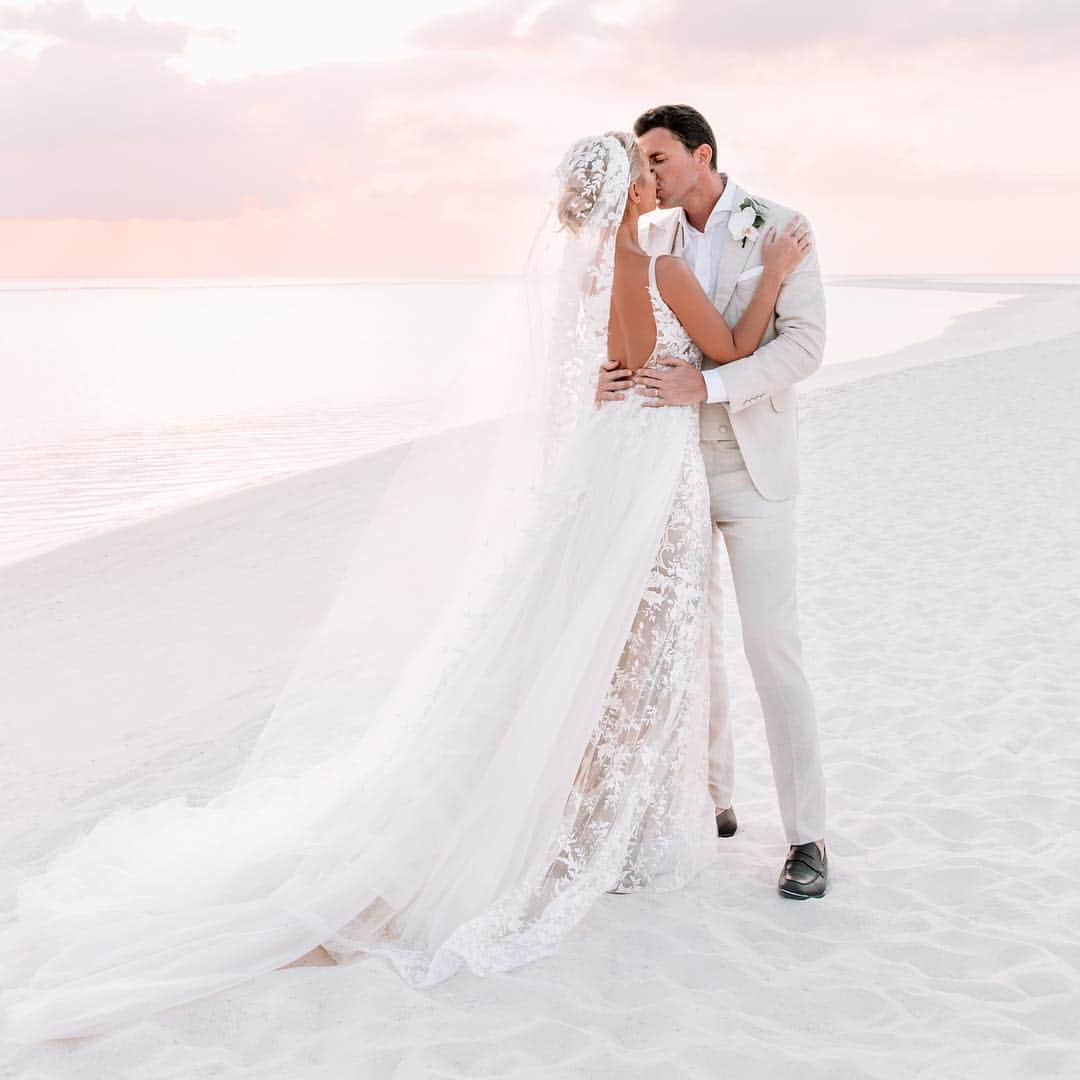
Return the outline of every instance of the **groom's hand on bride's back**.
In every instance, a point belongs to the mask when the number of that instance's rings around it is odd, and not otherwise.
[[[622,400],[631,388],[631,380],[632,374],[629,370],[620,368],[618,360],[608,359],[603,362],[600,367],[595,400],[597,408],[605,400]]]
[[[687,405],[707,401],[707,388],[700,370],[683,360],[668,355],[657,360],[658,368],[646,367],[638,369],[634,376],[636,392],[648,398],[643,404],[647,407],[661,407],[667,405]]]

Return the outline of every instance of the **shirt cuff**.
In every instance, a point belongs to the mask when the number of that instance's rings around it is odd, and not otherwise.
[[[728,402],[729,398],[722,381],[721,370],[718,366],[702,372],[707,392],[706,403]]]

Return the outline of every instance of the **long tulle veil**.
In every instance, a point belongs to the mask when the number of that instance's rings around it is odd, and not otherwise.
[[[459,438],[415,440],[356,550],[332,605],[308,643],[243,769],[243,778],[293,775],[352,746],[368,723],[397,724],[391,717],[417,716],[416,702],[432,693],[428,681],[465,650],[499,601],[497,591],[505,586],[507,566],[540,529],[553,527],[549,515],[566,499],[547,490],[560,471],[575,433],[592,413],[596,374],[606,352],[615,238],[625,204],[629,165],[624,147],[612,136],[589,136],[574,142],[555,171],[559,191],[571,171],[591,178],[590,211],[575,229],[563,227],[553,198],[530,248],[520,294],[522,336],[508,344],[493,373],[490,356],[476,359],[489,393],[490,418]]]
[[[270,711],[246,727],[242,753],[226,737],[201,772],[197,792],[151,777],[143,789],[167,799],[99,793],[94,821],[73,818],[56,849],[7,856],[0,943],[1,1033],[20,1041],[88,1034],[215,991],[283,965],[323,942],[339,954],[385,951],[409,981],[426,986],[453,971],[475,926],[464,915],[487,912],[536,854],[537,832],[558,810],[559,780],[580,750],[581,733],[546,729],[534,719],[547,707],[527,675],[550,659],[528,649],[545,639],[567,649],[564,668],[596,629],[571,627],[577,580],[548,541],[572,518],[583,477],[566,466],[592,416],[596,372],[605,356],[615,242],[626,199],[630,163],[618,138],[591,135],[574,143],[558,167],[559,188],[571,173],[588,177],[588,210],[574,229],[561,226],[553,199],[533,245],[524,279],[523,331],[498,358],[480,357],[490,395],[483,421],[414,441],[383,488],[328,606],[303,629],[304,644]],[[550,626],[527,626],[524,590],[544,588],[543,573],[565,601],[545,609]],[[530,821],[492,813],[511,782],[535,787]],[[633,612],[613,611],[609,637],[617,645]],[[180,738],[159,760],[178,760],[188,748]],[[658,525],[644,523],[640,551],[647,552]],[[63,738],[64,714],[41,739]],[[492,860],[483,862],[474,852],[479,835]],[[591,675],[590,694],[602,692],[602,672]],[[222,733],[237,726],[222,704]],[[517,727],[506,719],[510,704],[521,707]],[[542,568],[532,565],[537,550],[551,555]]]

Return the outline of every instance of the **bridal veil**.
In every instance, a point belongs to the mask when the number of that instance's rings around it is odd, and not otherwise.
[[[498,358],[484,357],[486,386],[502,387],[477,424],[414,441],[381,495],[329,605],[310,626],[291,673],[239,762],[204,772],[217,783],[144,805],[121,800],[44,856],[8,868],[15,881],[0,923],[2,1035],[22,1041],[92,1034],[268,973],[322,944],[340,961],[358,953],[383,954],[414,987],[432,986],[465,965],[478,973],[505,970],[552,951],[590,899],[549,873],[568,792],[594,726],[664,529],[683,451],[678,439],[658,436],[645,469],[631,476],[610,467],[625,447],[613,425],[606,445],[587,436],[605,412],[593,406],[594,377],[606,351],[616,232],[624,212],[629,166],[622,144],[608,135],[579,139],[559,167],[587,179],[590,210],[575,230],[560,227],[553,207],[540,231],[526,273],[528,330]],[[65,716],[59,716],[46,738],[62,738]]]

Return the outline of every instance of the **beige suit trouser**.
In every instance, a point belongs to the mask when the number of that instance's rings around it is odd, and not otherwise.
[[[762,708],[781,817],[788,844],[799,844],[825,837],[825,787],[813,697],[803,671],[796,599],[796,562],[795,497],[774,501],[763,498],[753,484],[734,436],[702,439],[701,446],[709,482],[715,536],[714,560],[720,557],[720,537],[727,550],[742,628],[744,649]],[[709,762],[709,791],[717,808],[732,806],[734,753],[723,651],[723,599],[719,575],[714,568],[710,586],[710,621],[713,637],[710,659],[711,700]]]

